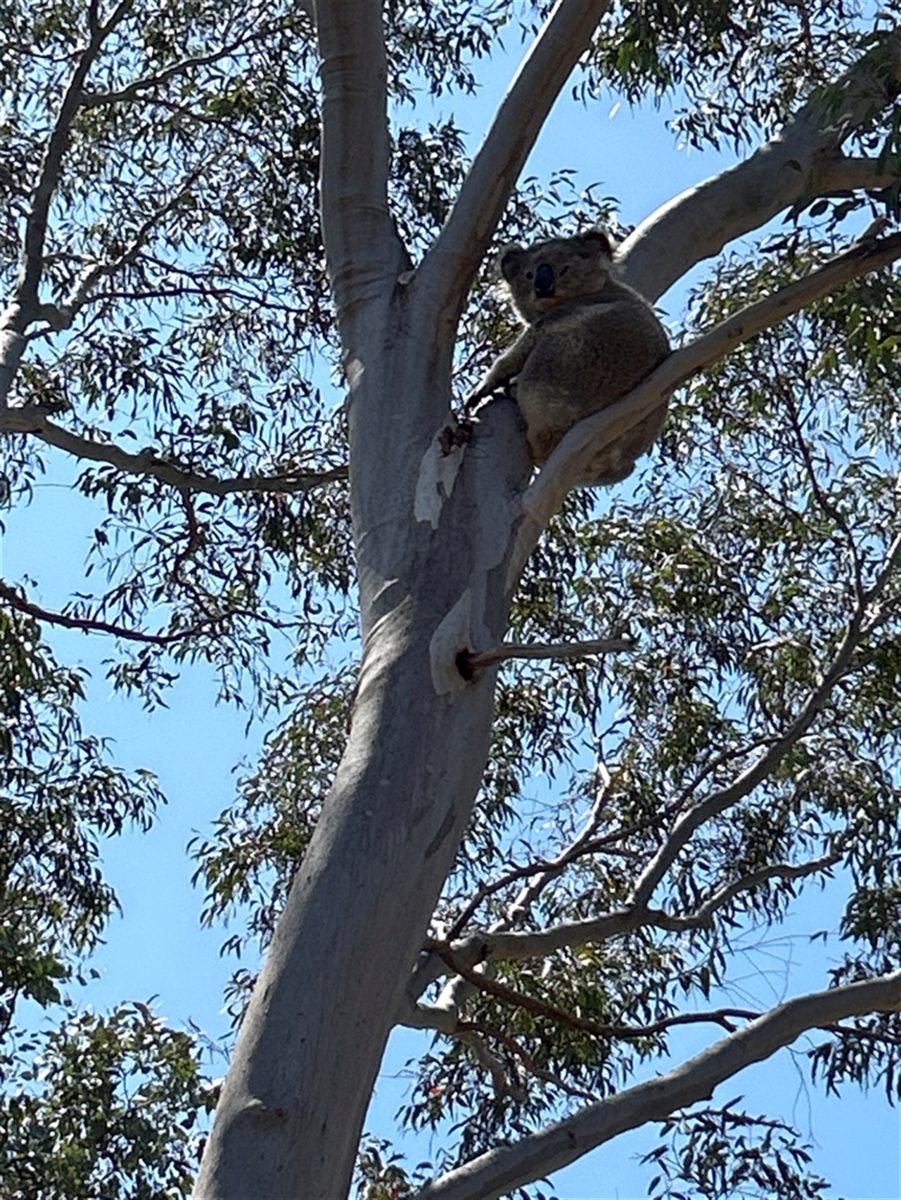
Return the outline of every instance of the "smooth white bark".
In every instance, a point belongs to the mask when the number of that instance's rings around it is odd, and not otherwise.
[[[739,164],[684,191],[643,220],[619,248],[618,259],[624,281],[654,301],[696,264],[715,255],[735,239],[758,228],[791,205],[850,188],[882,188],[898,180],[898,171],[876,161],[844,158],[841,147],[853,131],[895,103],[897,87],[901,80],[901,26],[885,34],[884,41],[861,57],[833,86],[829,94],[841,93],[839,106],[821,97],[807,104],[768,142]]]
[[[774,1008],[672,1070],[587,1107],[574,1116],[521,1139],[514,1144],[491,1150],[421,1189],[414,1200],[493,1200],[522,1185],[544,1177],[620,1134],[712,1096],[716,1087],[747,1067],[765,1059],[791,1043],[808,1030],[868,1012],[893,1012],[901,1009],[901,971],[886,976],[796,998]]]

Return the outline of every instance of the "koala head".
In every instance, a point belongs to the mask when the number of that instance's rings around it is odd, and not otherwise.
[[[556,238],[527,247],[516,244],[506,246],[499,252],[498,265],[515,307],[525,322],[530,323],[555,306],[602,289],[611,272],[612,250],[607,235],[596,229],[572,237]]]

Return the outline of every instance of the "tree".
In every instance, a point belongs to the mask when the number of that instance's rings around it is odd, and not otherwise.
[[[898,794],[897,277],[901,235],[878,236],[898,213],[901,26],[893,3],[866,22],[850,4],[678,5],[559,0],[555,6],[350,4],[97,6],[78,14],[64,4],[10,5],[3,50],[8,66],[4,192],[7,304],[0,324],[7,491],[25,499],[50,447],[83,465],[73,485],[108,508],[92,536],[90,565],[107,583],[54,608],[27,595],[27,580],[3,584],[9,654],[33,656],[22,621],[70,625],[115,638],[110,678],[155,704],[184,660],[211,660],[229,698],[246,683],[256,710],[287,713],[213,838],[195,847],[211,919],[243,901],[267,953],[259,978],[237,976],[233,1001],[244,1019],[196,1187],[198,1197],[335,1197],[348,1192],[369,1094],[393,1024],[436,1030],[440,1047],[424,1061],[408,1115],[414,1124],[457,1118],[460,1143],[430,1181],[414,1181],[372,1151],[360,1160],[368,1194],[483,1199],[523,1188],[628,1128],[663,1121],[660,1176],[714,1194],[816,1195],[790,1133],[729,1106],[691,1111],[721,1083],[811,1031],[821,1031],[810,1062],[827,1086],[879,1080],[895,1094],[898,1038]],[[618,256],[624,278],[654,302],[693,266],[787,211],[789,230],[739,257],[720,257],[687,314],[687,342],[629,397],[573,429],[533,480],[513,400],[499,396],[463,425],[453,405],[513,331],[481,268],[494,244],[614,214],[556,181],[516,184],[551,106],[575,70],[586,104],[612,86],[627,98],[679,96],[678,133],[700,146],[725,138],[750,151],[738,166],[675,198],[627,233]],[[832,877],[846,890],[843,957],[823,988],[764,1011],[721,1003],[735,931],[783,920],[797,894]],[[454,121],[416,122],[414,96],[473,88],[476,66],[519,14],[530,28],[531,47],[470,164]],[[634,486],[600,497],[570,490],[582,459],[672,393],[664,444]],[[675,1029],[713,1024],[723,1036],[679,1062]],[[341,364],[348,427],[326,398],[323,363]],[[293,678],[259,656],[282,634],[292,637]],[[529,800],[527,783],[539,766],[555,786]]]

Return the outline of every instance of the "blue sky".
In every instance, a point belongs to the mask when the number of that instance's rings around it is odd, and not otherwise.
[[[150,835],[126,835],[108,844],[105,853],[107,872],[123,906],[93,964],[102,972],[83,998],[100,1011],[121,1000],[157,997],[156,1008],[173,1022],[195,1021],[214,1037],[226,1030],[220,995],[234,963],[218,955],[224,931],[199,929],[202,895],[192,887],[185,846],[194,832],[203,832],[232,798],[236,762],[258,751],[261,729],[245,730],[246,714],[215,704],[215,684],[209,671],[188,667],[167,699],[170,707],[147,714],[138,703],[113,694],[104,679],[102,639],[68,631],[46,631],[61,661],[86,665],[92,674],[84,716],[86,728],[114,739],[114,759],[128,767],[147,766],[156,772],[170,801]],[[677,150],[659,112],[631,113],[626,105],[614,109],[614,98],[584,110],[564,93],[526,170],[542,174],[564,167],[576,167],[580,185],[595,183],[621,199],[621,220],[634,224],[678,192],[730,164],[730,156]],[[901,1125],[880,1094],[865,1098],[851,1091],[837,1100],[812,1093],[802,1059],[787,1051],[720,1089],[718,1101],[743,1093],[749,1110],[785,1117],[818,1147],[816,1165],[848,1200],[901,1199]],[[32,508],[9,513],[0,562],[2,576],[15,583],[27,572],[41,581],[33,599],[56,608],[81,578],[92,505],[61,486],[69,468],[37,487]],[[773,1003],[802,988],[824,986],[824,966],[835,947],[808,944],[805,931],[833,923],[836,899],[828,894],[813,898],[786,937],[747,956],[747,988],[762,1003]],[[657,1143],[654,1130],[617,1140],[554,1178],[561,1200],[642,1197],[650,1169],[636,1167],[633,1156]],[[391,1135],[394,1113],[404,1099],[403,1061],[428,1040],[403,1030],[392,1040],[368,1123],[373,1132]],[[443,116],[453,111],[475,147],[508,78],[512,58],[500,59],[487,70],[480,96],[437,106]],[[662,305],[677,328],[681,290],[663,298]],[[428,1140],[419,1140],[410,1151],[410,1162],[428,1153]],[[785,961],[804,964],[788,984]],[[685,1053],[701,1047],[686,1036]]]

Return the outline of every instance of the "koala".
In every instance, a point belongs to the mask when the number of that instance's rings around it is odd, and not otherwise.
[[[593,230],[575,236],[556,238],[527,247],[509,245],[499,253],[499,268],[512,302],[526,328],[511,347],[498,358],[465,403],[468,410],[475,401],[513,380],[515,397],[527,427],[528,444],[534,463],[543,463],[569,428],[581,419],[605,407],[630,391],[666,357],[670,349],[666,333],[649,304],[634,290],[612,278],[612,246],[603,231]],[[612,484],[628,477],[636,459],[650,448],[663,426],[667,404],[665,398],[653,412],[595,457],[579,482],[583,486]]]

